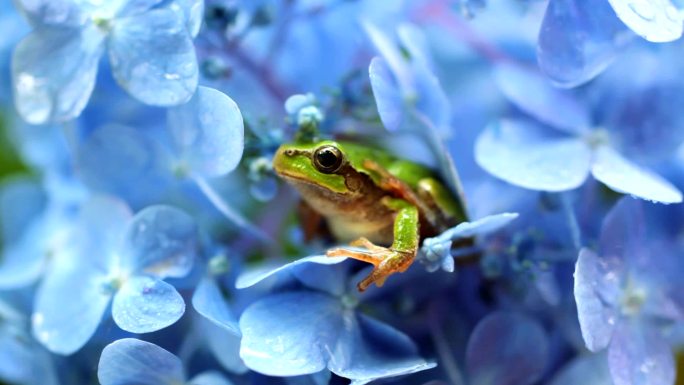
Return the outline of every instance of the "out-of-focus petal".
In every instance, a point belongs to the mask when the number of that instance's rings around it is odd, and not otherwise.
[[[87,2],[82,0],[14,0],[16,6],[27,18],[31,24],[38,27],[42,25],[51,25],[69,27],[76,27],[84,25],[90,19],[92,8],[88,6]]]
[[[380,57],[373,58],[369,67],[369,73],[370,81],[379,115],[383,124],[387,130],[392,131],[398,130],[402,123],[404,118],[404,108],[401,93],[396,87],[395,82],[385,59]]]
[[[185,15],[186,21],[186,26],[190,34],[193,38],[197,36],[200,30],[203,21],[204,15],[204,0],[175,0],[175,3],[180,6],[183,11]]]
[[[125,231],[123,251],[125,255],[123,259],[124,268],[129,272],[136,274],[142,273],[153,275],[158,278],[173,277],[182,277],[188,274],[193,264],[197,246],[197,227],[192,217],[180,210],[170,206],[157,205],[145,208],[135,215]]]
[[[223,368],[233,373],[242,374],[249,370],[240,357],[240,351],[241,335],[228,330],[206,319],[202,319],[200,326],[208,348],[213,352],[214,356]]]
[[[344,326],[328,366],[333,373],[351,379],[353,385],[361,385],[380,378],[391,377],[409,374],[435,367],[436,365],[425,360],[417,354],[417,349],[409,337],[387,325],[361,315],[357,317],[351,313],[347,313],[344,318]]]
[[[616,16],[613,10],[605,0],[551,0],[548,5],[539,35],[537,54],[539,64],[543,72],[550,77],[552,81],[558,85],[566,87],[574,87],[592,79],[606,68],[614,58],[617,50],[629,42],[632,35]]]
[[[35,181],[26,177],[15,178],[7,179],[0,184],[0,238],[5,246],[19,239],[46,206],[47,197],[41,186]]]
[[[76,29],[65,29],[53,27],[42,27],[34,31],[22,40],[15,49],[12,59],[12,76],[14,91],[14,99],[17,110],[24,120],[32,124],[67,121],[79,116],[86,105],[93,90],[99,61],[103,47],[103,35],[92,27],[84,30]]]
[[[636,262],[638,258],[643,257],[647,259],[651,259],[649,247],[646,241],[646,219],[642,201],[629,197],[624,197],[618,201],[608,213],[604,219],[601,228],[601,233],[599,243],[599,252],[602,257],[613,259],[617,261],[625,261],[620,264],[628,264],[631,262]]]
[[[594,177],[612,189],[618,192],[628,194],[643,199],[655,202],[664,203],[678,203],[682,202],[682,193],[674,186],[658,175],[646,169],[636,165],[623,157],[618,152],[607,146],[600,146],[595,152],[591,171]]]
[[[133,96],[144,103],[157,106],[170,106],[182,104],[190,100],[197,87],[198,79],[198,67],[193,44],[187,29],[182,11],[177,7],[168,7],[155,9],[140,14],[118,20],[114,24],[108,40],[109,56],[114,76],[119,84]]]
[[[466,362],[471,385],[524,385],[531,384],[538,380],[546,367],[548,356],[548,344],[546,334],[541,326],[534,320],[522,315],[513,313],[495,312],[480,321],[471,334],[466,351]]]
[[[145,276],[135,276],[127,279],[114,298],[112,309],[113,317],[118,326],[127,331],[135,333],[147,333],[162,329],[176,322],[184,314],[185,306],[183,299],[173,286],[163,281]]]
[[[599,259],[593,251],[586,249],[582,249],[577,260],[574,276],[574,295],[577,308],[580,327],[585,344],[590,351],[596,352],[605,348],[611,340],[619,316],[614,304],[608,303],[601,295],[602,287],[605,283],[606,276],[599,266]]]
[[[106,277],[101,272],[95,271],[80,264],[70,265],[61,263],[56,265],[44,279],[36,294],[34,312],[32,316],[33,333],[36,339],[54,353],[66,355],[76,352],[89,340],[99,325],[111,298],[111,292],[107,290],[107,284]]]
[[[591,154],[589,147],[579,138],[567,137],[559,137],[548,135],[542,127],[520,121],[504,120],[498,123],[492,124],[477,138],[475,152],[476,160],[480,166],[495,176],[512,184],[529,189],[548,191],[563,191],[576,188],[583,184],[589,171]]]
[[[674,6],[670,0],[608,0],[618,17],[633,31],[648,41],[653,42],[667,42],[676,40],[681,37],[684,24],[684,19],[681,12]]]
[[[494,74],[497,83],[500,89],[507,98],[519,108],[544,123],[572,134],[580,134],[586,132],[590,126],[591,122],[588,109],[581,102],[566,91],[555,88],[550,84],[548,79],[544,78],[539,73],[515,64],[503,63],[495,67]]]
[[[239,337],[240,333],[237,317],[234,315],[215,280],[211,278],[206,277],[200,281],[196,288],[192,298],[192,304],[196,311],[215,324]]]
[[[219,177],[231,172],[238,164],[242,156],[244,144],[244,125],[242,116],[238,107],[232,99],[220,91],[206,87],[199,87],[190,101],[183,105],[170,109],[168,113],[168,125],[181,159],[191,171],[203,177]]]
[[[289,376],[316,373],[327,367],[329,352],[333,351],[342,326],[342,305],[336,298],[319,293],[302,291],[270,295],[254,303],[245,310],[240,319],[240,328],[243,334],[240,355],[249,368],[263,374],[275,376]]]
[[[395,80],[400,86],[399,88],[406,93],[413,93],[413,78],[406,60],[402,56],[397,43],[381,31],[374,25],[366,21],[362,21],[362,26],[373,44],[385,61],[388,72],[394,75]]]
[[[227,379],[224,375],[219,372],[215,371],[207,371],[199,374],[192,378],[188,383],[188,385],[232,385],[232,382]]]
[[[101,385],[119,385],[142,384],[148,385],[181,384],[185,382],[185,377],[182,364],[179,358],[155,344],[131,338],[124,338],[116,341],[106,346],[101,353],[98,369],[98,379]]]
[[[551,385],[613,385],[610,375],[607,360],[605,354],[585,354],[574,359],[564,366],[552,380]]]
[[[507,225],[518,217],[518,213],[502,213],[500,214],[491,215],[471,222],[464,222],[442,233],[439,237],[442,238],[454,240],[488,234],[496,231]]]
[[[611,376],[615,385],[669,385],[675,383],[675,366],[672,351],[667,341],[648,325],[636,322],[624,322],[616,330],[608,351],[608,359]]]

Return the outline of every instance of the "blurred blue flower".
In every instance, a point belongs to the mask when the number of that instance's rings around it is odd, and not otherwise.
[[[613,208],[604,221],[598,253],[586,248],[582,249],[576,264],[574,292],[582,334],[587,348],[593,352],[606,349],[611,376],[615,385],[640,384],[670,384],[674,382],[675,370],[671,348],[660,327],[670,323],[681,322],[684,318],[677,289],[677,283],[668,278],[681,272],[681,264],[666,245],[658,245],[648,234],[648,224],[641,203],[626,196]]]
[[[179,293],[162,279],[185,276],[192,267],[196,246],[196,226],[187,214],[168,206],[151,206],[133,216],[124,204],[116,200],[103,197],[95,197],[85,203],[80,212],[76,228],[70,235],[69,243],[59,251],[51,268],[38,289],[32,321],[34,336],[51,351],[61,354],[70,354],[80,349],[93,335],[112,299],[112,316],[117,325],[126,331],[141,333],[156,331],[172,324],[184,314],[185,304]]]
[[[134,97],[147,104],[165,106],[181,104],[189,100],[197,88],[198,70],[192,39],[199,29],[201,1],[168,1],[154,0],[144,1],[118,0],[100,4],[68,0],[18,0],[17,5],[35,29],[16,46],[13,57],[12,72],[16,109],[25,120],[33,124],[70,120],[79,116],[87,104],[94,87],[100,57],[107,51],[114,76],[119,84]]]
[[[183,364],[179,358],[166,350],[152,343],[132,338],[124,338],[116,341],[108,345],[103,349],[98,366],[98,378],[101,385],[131,385],[135,384],[158,385],[232,385],[232,382],[216,371],[208,371],[200,373],[187,381]]]
[[[352,379],[352,384],[361,385],[380,378],[409,374],[434,367],[433,363],[428,362],[418,356],[417,348],[409,337],[389,326],[357,312],[358,300],[353,281],[348,280],[345,267],[338,265],[346,258],[330,258],[323,256],[314,256],[301,259],[285,266],[237,281],[238,287],[248,287],[274,275],[294,275],[305,287],[293,290],[274,292],[253,303],[242,314],[239,322],[243,335],[240,354],[246,365],[255,371],[274,376],[292,376],[316,373],[327,369],[340,376]]]
[[[530,189],[549,191],[563,191],[576,188],[583,184],[590,172],[597,179],[615,191],[632,195],[643,199],[664,203],[678,203],[682,201],[682,194],[677,188],[655,173],[630,161],[617,151],[617,140],[598,124],[591,122],[589,111],[571,96],[553,88],[536,73],[514,65],[500,65],[495,73],[501,89],[510,101],[526,113],[537,119],[542,124],[522,119],[504,119],[491,124],[482,132],[477,141],[475,151],[477,163],[493,175],[513,184]]]

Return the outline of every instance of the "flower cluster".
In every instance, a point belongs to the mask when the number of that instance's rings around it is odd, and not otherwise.
[[[409,1],[333,0],[17,0],[0,2],[0,385],[163,385],[334,384],[515,385],[554,384],[672,385],[684,382],[684,258],[684,114],[683,6],[676,0],[431,0]],[[317,157],[311,142],[337,140],[353,152],[341,161],[333,151]],[[394,243],[386,245],[379,244],[393,229]],[[303,184],[302,198],[287,182]],[[347,247],[347,235],[364,236]],[[370,274],[374,286],[357,285]]]

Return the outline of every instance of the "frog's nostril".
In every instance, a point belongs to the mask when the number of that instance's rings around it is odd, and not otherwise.
[[[293,156],[295,155],[295,151],[290,149],[287,150],[285,150],[284,153],[286,156]]]

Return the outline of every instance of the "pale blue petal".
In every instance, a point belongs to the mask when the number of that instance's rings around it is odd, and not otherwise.
[[[492,215],[470,222],[463,222],[460,224],[443,232],[439,237],[445,239],[449,239],[453,241],[460,239],[474,237],[480,235],[485,235],[499,230],[507,225],[519,216],[517,213],[503,213]]]
[[[618,152],[607,146],[601,146],[595,152],[592,167],[592,173],[595,178],[605,184],[610,188],[618,192],[627,194],[650,201],[662,203],[678,203],[682,202],[682,193],[674,186],[666,180],[647,169],[640,167],[621,156]]]
[[[348,259],[344,257],[329,257],[322,255],[324,256],[311,256],[303,258],[277,268],[265,271],[260,269],[248,271],[242,274],[237,278],[235,286],[239,289],[247,288],[255,285],[269,277],[282,273],[289,273],[289,270],[296,266],[308,263],[312,263],[326,265],[331,265],[338,264]]]
[[[681,38],[684,20],[682,13],[674,6],[670,0],[608,0],[618,17],[633,31],[648,41],[662,43],[676,40]]]
[[[169,110],[167,122],[175,144],[181,159],[191,171],[203,177],[216,177],[223,176],[236,168],[242,156],[244,145],[244,125],[242,116],[238,107],[232,99],[220,91],[206,87],[199,87],[191,100],[187,103]]]
[[[605,348],[611,340],[619,315],[613,304],[607,302],[602,296],[602,287],[605,283],[606,276],[599,265],[599,259],[593,251],[586,249],[582,249],[577,260],[574,276],[574,293],[580,327],[586,347],[592,352],[596,352]]]
[[[366,33],[377,50],[385,61],[389,73],[393,74],[394,78],[399,85],[403,94],[411,94],[415,91],[413,88],[413,77],[407,62],[402,56],[397,43],[371,23],[363,20],[361,23]]]
[[[552,87],[548,80],[538,73],[519,65],[503,63],[495,67],[494,74],[497,83],[500,89],[507,98],[519,108],[544,123],[572,134],[578,134],[586,132],[591,124],[588,108],[575,98],[569,92]]]
[[[585,354],[574,359],[564,366],[553,379],[550,385],[613,385],[608,366],[607,358],[605,354]]]
[[[16,5],[34,26],[39,26],[42,24],[60,26],[66,26],[75,27],[84,25],[91,17],[90,12],[92,9],[83,0],[14,0]]]
[[[101,385],[164,385],[181,384],[185,382],[185,376],[182,363],[178,357],[155,344],[131,338],[124,338],[116,341],[108,345],[103,349],[98,366],[98,379]]]
[[[135,276],[127,279],[114,298],[112,309],[113,318],[117,325],[124,330],[134,333],[147,333],[162,329],[175,323],[183,314],[185,310],[185,304],[183,299],[173,286],[163,281],[148,276]]]
[[[219,372],[213,371],[206,371],[197,375],[191,379],[188,383],[190,385],[232,385],[233,383],[227,379],[224,375]]]
[[[240,335],[237,317],[234,315],[215,280],[206,276],[200,282],[196,288],[192,298],[192,302],[193,306],[197,312],[215,324],[225,329],[225,330],[238,336]]]
[[[329,385],[332,374],[329,370],[326,369],[316,373],[309,375],[298,376],[288,377],[284,378],[286,385]]]
[[[45,193],[38,183],[30,178],[26,177],[5,179],[0,186],[0,238],[5,246],[18,240],[23,233],[28,229],[32,222],[36,220],[46,205],[47,198]]]
[[[305,94],[297,94],[289,96],[283,105],[287,113],[291,115],[295,115],[303,108],[315,104],[316,100],[314,95],[310,93]]]
[[[0,260],[0,289],[4,290],[25,287],[35,282],[45,270],[47,254],[43,251],[43,243],[29,236],[25,236],[17,243],[3,247],[2,256]]]
[[[385,324],[362,315],[357,316],[352,313],[345,313],[344,324],[335,349],[328,365],[329,369],[337,375],[351,379],[353,384],[360,385],[381,378],[405,375],[432,368],[436,365],[425,360],[417,354],[417,348],[408,336]]]
[[[398,130],[404,119],[404,107],[401,93],[396,86],[389,68],[384,58],[379,57],[373,58],[369,67],[369,72],[370,82],[380,118],[387,130],[392,131]]]
[[[139,207],[152,201],[160,201],[155,198],[168,191],[173,180],[171,172],[171,165],[170,156],[160,144],[150,139],[138,130],[123,126],[108,125],[94,131],[79,147],[77,159],[78,173],[85,184],[94,191],[119,196],[129,202],[134,206]]]
[[[240,355],[249,368],[263,374],[275,376],[288,376],[310,374],[323,370],[328,363],[329,352],[333,351],[342,326],[342,304],[334,297],[313,292],[290,292],[268,296],[254,303],[244,311],[240,319],[240,327],[243,334]]]
[[[32,124],[41,124],[53,121],[66,121],[78,117],[87,104],[94,87],[98,64],[102,51],[102,35],[96,30],[63,29],[52,27],[42,27],[34,31],[22,40],[15,49],[12,60],[12,78],[14,89],[14,99],[17,110],[24,120]]]
[[[108,40],[109,58],[114,76],[119,84],[134,97],[146,104],[158,106],[168,106],[177,105],[187,102],[196,91],[198,80],[198,67],[193,44],[186,27],[183,13],[177,6],[167,8],[157,8],[144,13],[118,20],[113,27]]]
[[[109,1],[99,4],[98,11],[113,15],[116,14],[115,18],[121,18],[142,13],[163,2],[165,0],[107,0]],[[180,0],[174,0],[174,2],[178,2]],[[93,0],[86,0],[91,1]]]
[[[614,385],[672,385],[675,381],[675,365],[671,347],[663,337],[649,325],[637,323],[624,322],[616,330],[608,351],[608,359],[610,371]]]
[[[537,51],[540,68],[558,85],[566,87],[574,87],[590,80],[600,73],[611,63],[619,49],[630,41],[631,33],[617,18],[613,10],[605,0],[551,0],[548,5],[540,31]]]
[[[546,367],[549,352],[546,333],[537,321],[515,313],[495,312],[480,321],[471,334],[466,351],[466,362],[471,385],[525,385],[534,383],[540,378]]]
[[[95,195],[82,204],[77,221],[76,232],[73,240],[77,247],[78,252],[87,262],[100,267],[107,271],[117,270],[120,263],[118,251],[123,240],[124,233],[133,216],[128,206],[122,201],[114,197],[102,195]]]
[[[241,335],[228,330],[206,319],[201,319],[200,326],[207,345],[220,365],[225,369],[233,373],[241,374],[247,372],[248,369],[240,357],[240,353]]]
[[[89,340],[99,325],[111,298],[111,291],[107,290],[107,283],[106,276],[101,272],[93,270],[78,263],[71,265],[64,263],[57,263],[50,273],[45,277],[36,294],[34,312],[32,316],[33,333],[36,339],[54,353],[66,355],[76,352]]]
[[[620,262],[620,265],[633,263],[641,257],[649,261],[651,257],[649,245],[645,242],[646,236],[646,219],[643,206],[645,202],[629,197],[624,197],[616,203],[603,220],[599,243],[599,253],[604,258],[610,258],[616,262]]]
[[[500,122],[489,125],[477,139],[475,153],[477,163],[488,172],[505,181],[524,188],[547,191],[563,191],[576,188],[583,184],[589,171],[591,154],[589,147],[580,139],[571,137],[557,137],[548,135],[543,128],[521,121],[504,120]]]
[[[147,207],[135,215],[126,230],[124,238],[124,268],[130,272],[150,274],[158,278],[173,277],[183,277],[188,274],[193,264],[197,248],[197,227],[192,217],[180,210],[170,206],[156,205]]]
[[[183,11],[185,15],[186,21],[186,27],[190,33],[191,37],[195,38],[198,34],[200,30],[203,21],[204,15],[204,0],[175,0],[175,3],[180,6]]]
[[[28,384],[32,375],[32,367],[31,363],[34,358],[34,354],[26,336],[17,333],[14,329],[13,325],[0,325],[0,381],[19,384]]]

